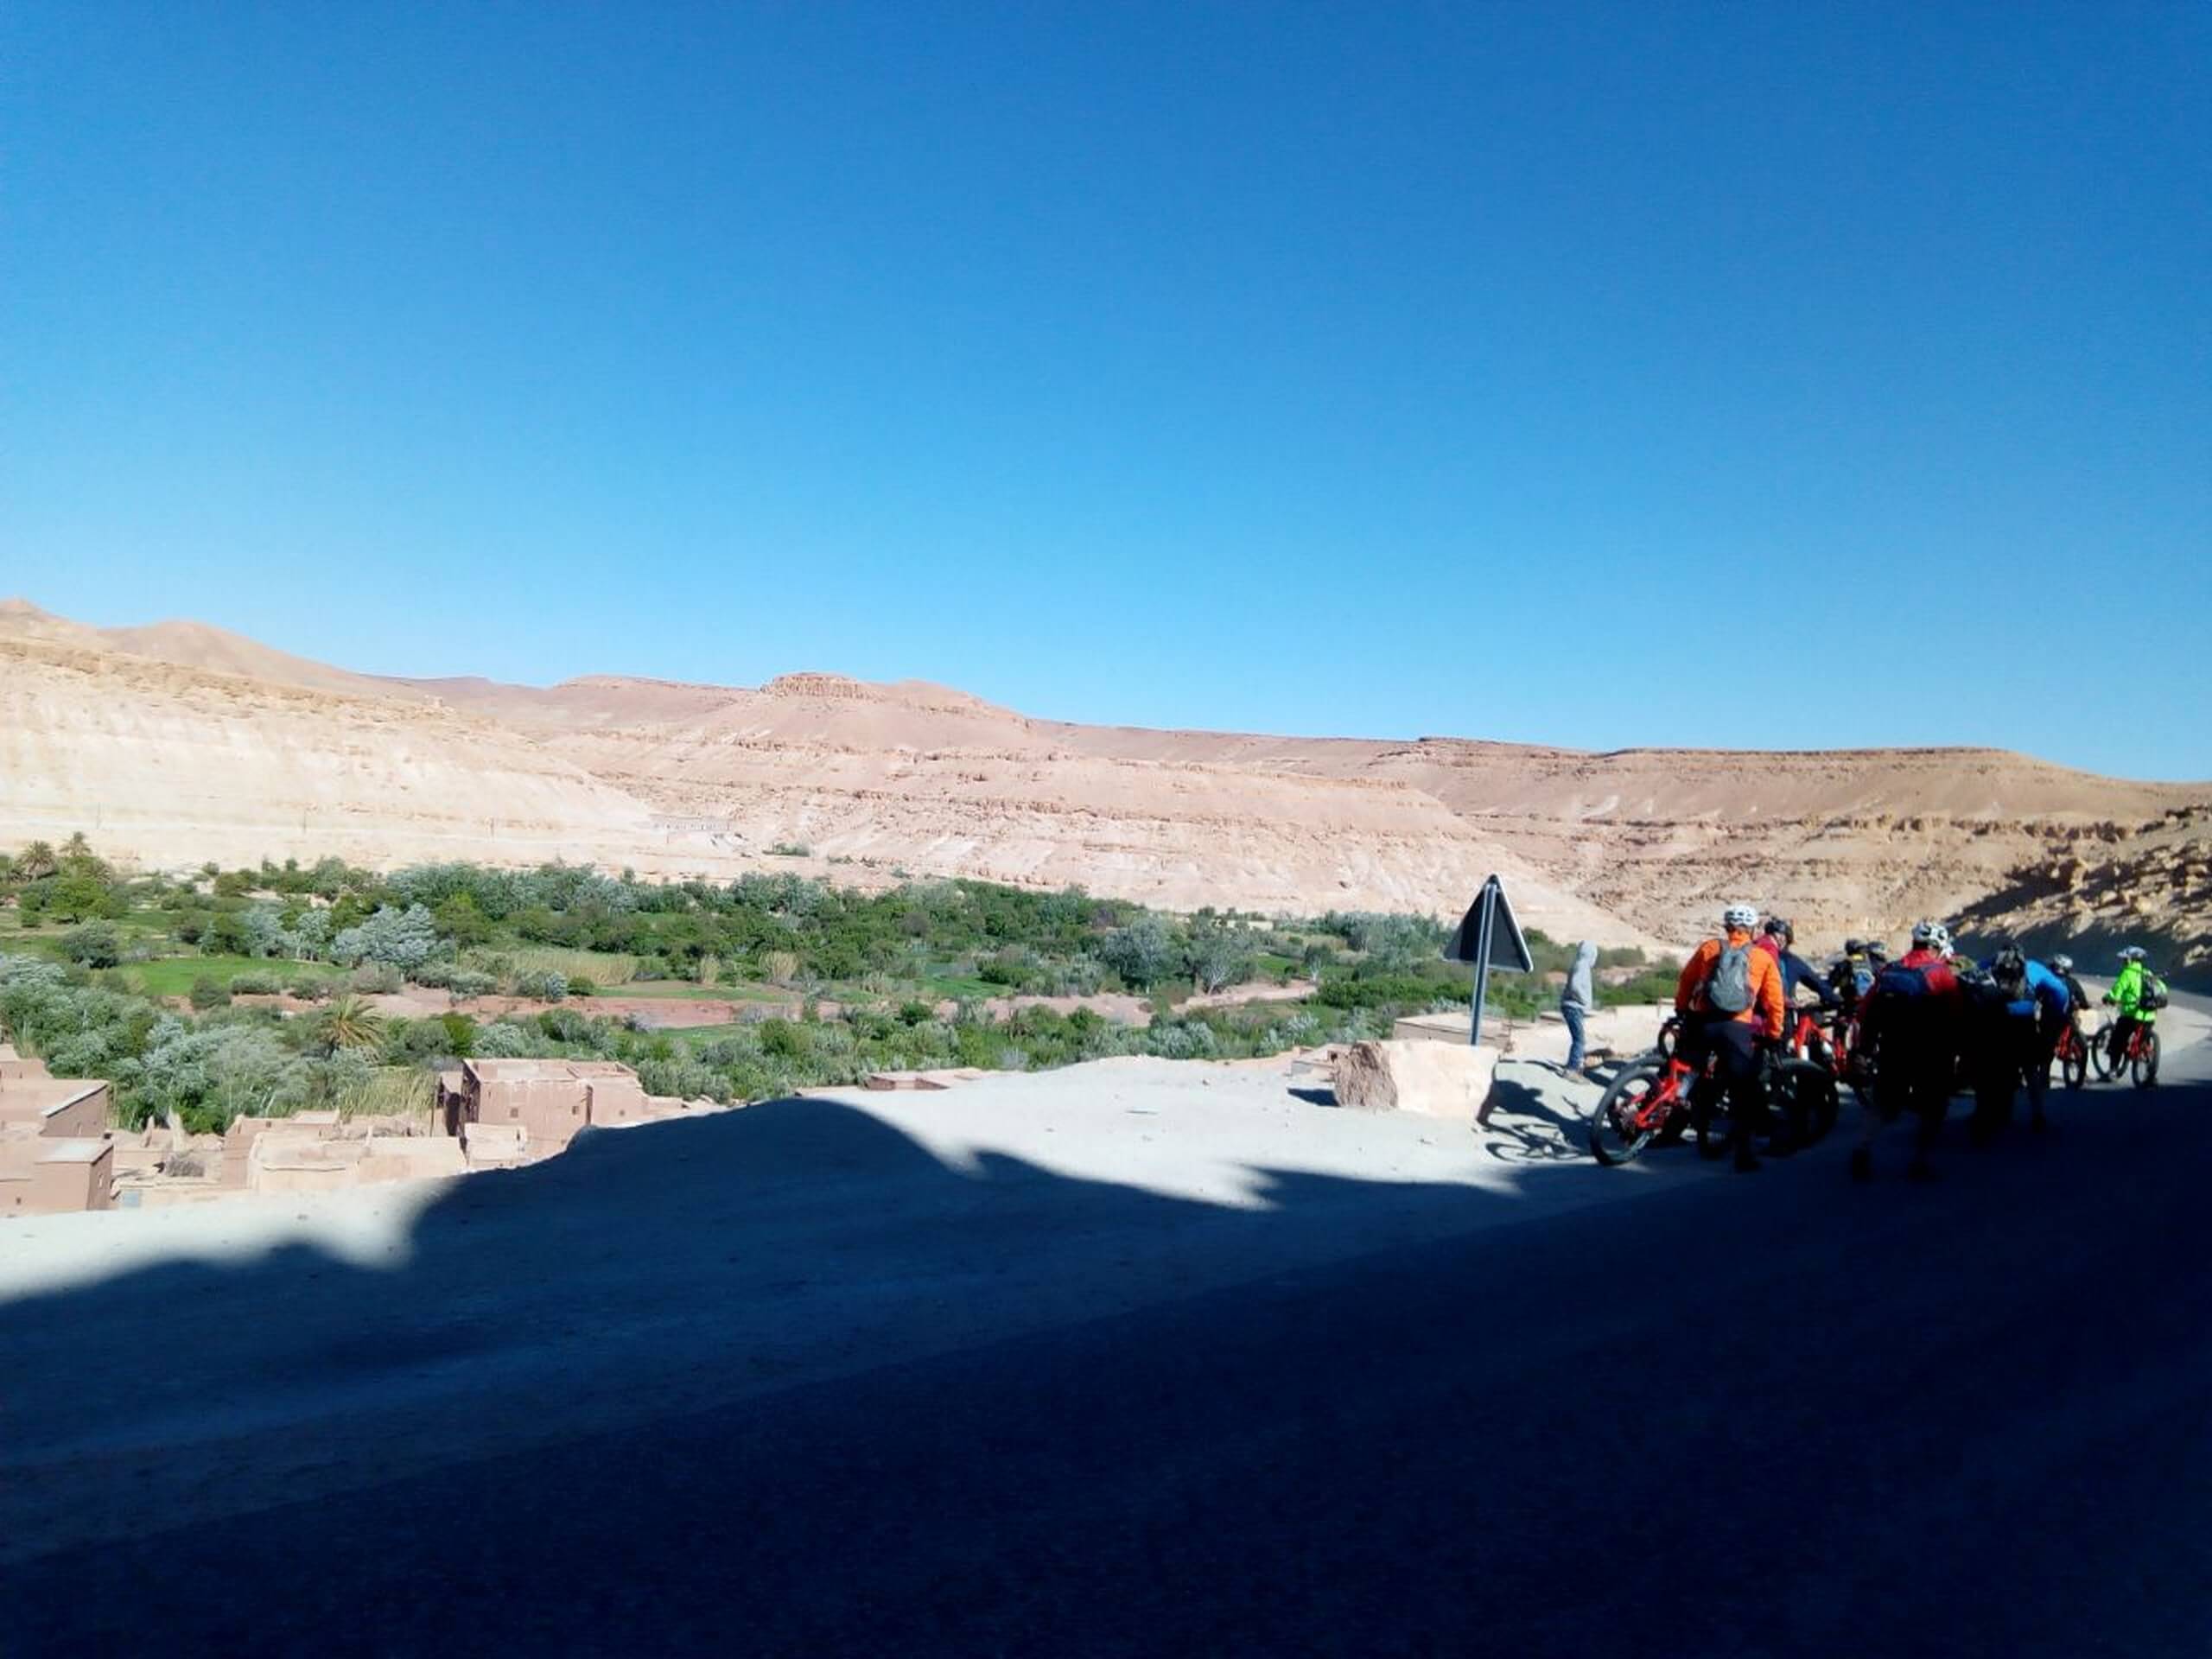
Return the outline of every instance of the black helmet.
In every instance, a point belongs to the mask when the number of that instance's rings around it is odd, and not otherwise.
[[[1794,941],[1794,929],[1790,922],[1783,918],[1777,916],[1769,918],[1764,925],[1764,932],[1770,936],[1777,936]]]
[[[1844,954],[1847,957],[1854,957],[1865,954],[1868,948],[1866,942],[1855,937],[1845,940],[1843,946]]]

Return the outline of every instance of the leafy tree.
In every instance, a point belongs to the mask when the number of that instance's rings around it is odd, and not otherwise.
[[[402,911],[383,906],[365,920],[338,933],[331,944],[333,958],[346,967],[365,963],[386,965],[404,972],[421,966],[441,949],[436,927],[429,911],[418,904]]]
[[[491,938],[492,925],[471,893],[457,891],[439,903],[432,913],[436,931],[462,948],[482,944]]]
[[[94,875],[80,871],[61,875],[52,882],[48,899],[48,909],[60,921],[75,923],[119,912],[122,907],[114,901],[105,883]]]
[[[20,882],[28,883],[55,875],[60,870],[59,859],[52,844],[43,840],[36,840],[27,845],[15,861],[15,877]]]
[[[1189,952],[1192,974],[1199,990],[1208,993],[1217,992],[1249,976],[1253,958],[1243,938],[1232,929],[1213,926],[1194,931]]]
[[[1115,930],[1099,942],[1098,957],[1131,988],[1147,988],[1170,976],[1179,966],[1179,951],[1164,920],[1147,913],[1124,927]]]

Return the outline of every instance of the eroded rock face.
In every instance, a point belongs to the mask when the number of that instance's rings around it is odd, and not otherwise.
[[[376,867],[451,857],[524,865],[555,857],[718,879],[764,866],[877,886],[911,874],[1086,888],[1176,908],[1459,910],[1488,873],[1504,874],[1523,920],[1557,937],[1674,944],[1701,936],[1721,906],[1738,899],[1790,916],[1815,950],[1851,933],[1895,936],[1923,914],[1968,918],[1975,926],[2148,930],[2198,950],[2211,855],[2212,788],[2114,782],[1993,750],[1916,750],[1764,753],[1649,750],[1599,753],[1446,738],[1375,742],[1089,727],[1033,720],[944,687],[800,673],[754,690],[600,676],[537,689],[474,679],[387,680],[308,662],[196,624],[98,631],[17,604],[0,606],[0,844],[85,830],[104,850],[162,866],[335,854]]]

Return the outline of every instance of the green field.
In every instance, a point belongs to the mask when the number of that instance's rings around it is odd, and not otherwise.
[[[234,976],[249,974],[270,979],[286,987],[341,977],[344,970],[327,963],[263,960],[229,955],[169,957],[125,965],[118,971],[143,995],[174,996],[188,995],[195,982],[204,978],[226,987]]]

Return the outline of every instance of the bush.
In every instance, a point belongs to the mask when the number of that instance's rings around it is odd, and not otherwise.
[[[70,961],[87,968],[108,968],[118,965],[122,958],[120,936],[112,924],[103,921],[88,923],[69,929],[61,935],[60,942],[63,954]]]
[[[404,986],[404,976],[398,967],[383,963],[365,963],[354,970],[346,980],[347,988],[354,993],[365,995],[391,995],[401,991]]]
[[[282,983],[272,975],[250,972],[234,975],[228,982],[228,989],[234,995],[263,995],[277,994],[283,988]]]
[[[531,1038],[521,1027],[509,1021],[498,1021],[480,1028],[474,1040],[474,1056],[485,1058],[527,1057],[531,1052]]]
[[[388,966],[403,974],[419,968],[440,950],[441,943],[430,912],[418,903],[401,912],[388,906],[379,907],[372,916],[339,933],[332,943],[331,954],[340,964],[376,963]]]
[[[188,994],[189,1005],[195,1010],[203,1012],[229,1006],[232,997],[227,987],[211,977],[202,976],[194,981]]]
[[[517,974],[513,980],[513,994],[518,996],[556,1002],[563,1001],[569,994],[569,981],[563,974],[550,971],[524,971]]]

